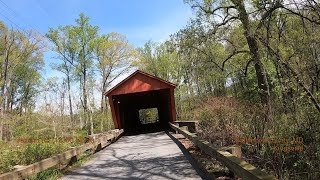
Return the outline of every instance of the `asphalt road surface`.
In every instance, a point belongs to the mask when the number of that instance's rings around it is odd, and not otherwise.
[[[140,180],[141,179],[150,179],[159,180],[163,179],[176,180],[194,180],[202,179],[203,176],[201,172],[184,151],[180,149],[178,145],[164,132],[159,132],[155,133],[143,134],[132,136],[123,136],[118,141],[95,154],[93,158],[80,167],[68,173],[68,174],[61,178],[62,180],[79,179],[111,179],[115,180],[132,179]]]

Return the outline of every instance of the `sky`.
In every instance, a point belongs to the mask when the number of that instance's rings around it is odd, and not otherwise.
[[[44,36],[48,31],[50,27],[55,29],[59,26],[71,25],[75,24],[75,19],[79,18],[79,13],[83,13],[90,18],[90,24],[99,26],[99,34],[105,34],[112,32],[117,32],[126,36],[129,42],[136,47],[142,47],[148,40],[152,40],[156,42],[162,42],[169,38],[170,35],[187,25],[190,18],[193,14],[192,10],[189,5],[184,3],[183,0],[0,0],[0,21],[4,21],[7,26],[16,29],[33,29]],[[46,79],[53,77],[63,77],[63,74],[52,69],[50,64],[60,61],[55,58],[55,53],[51,51],[46,51],[44,55],[45,68],[41,71],[43,77]],[[121,76],[112,84],[110,88],[128,76],[133,71],[125,73]],[[75,85],[72,90],[76,91],[77,87]]]
[[[192,11],[189,5],[184,3],[183,0],[95,0],[0,0],[0,20],[4,21],[7,25],[17,29],[35,29],[40,33],[44,35],[48,31],[49,27],[56,28],[60,26],[75,24],[75,20],[81,12],[90,17],[90,23],[100,27],[100,33],[118,32],[126,36],[130,43],[137,47],[143,46],[148,40],[152,40],[156,42],[161,42],[169,38],[169,35],[174,33],[185,26],[192,15]],[[56,60],[53,52],[49,51],[45,53],[44,58],[46,65],[42,73],[44,77],[58,76],[58,73],[50,68],[50,64]]]

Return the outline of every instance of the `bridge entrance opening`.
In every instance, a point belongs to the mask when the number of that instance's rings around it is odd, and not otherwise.
[[[140,109],[139,111],[139,115],[140,123],[143,124],[148,124],[160,122],[159,121],[158,109],[156,108],[149,108],[147,109]]]
[[[137,134],[141,133],[161,131],[169,128],[168,123],[175,121],[176,117],[174,98],[174,91],[175,85],[151,75],[138,70],[106,93],[108,97],[114,123],[116,128],[124,129],[125,133],[130,133]]]
[[[168,128],[168,123],[170,120],[170,95],[170,89],[161,89],[163,90],[158,90],[143,92],[133,93],[122,95],[117,95],[113,96],[113,103],[118,110],[120,117],[120,122],[121,126],[125,131],[127,133],[142,133],[160,131]]]

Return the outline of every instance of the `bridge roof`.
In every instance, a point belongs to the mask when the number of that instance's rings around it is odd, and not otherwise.
[[[176,85],[167,81],[147,73],[140,70],[137,70],[129,76],[115,86],[105,93],[106,96],[124,94],[134,93],[141,92],[156,90],[171,88],[175,88],[177,86]]]

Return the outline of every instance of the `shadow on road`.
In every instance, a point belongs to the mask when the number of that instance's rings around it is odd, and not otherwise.
[[[186,149],[182,148],[182,145],[175,140],[169,132],[157,132],[156,133],[142,134],[134,136],[123,136],[115,143],[97,153],[93,159],[74,171],[72,171],[61,179],[113,179],[117,180],[126,179],[153,179],[158,180],[162,179],[175,180],[193,180],[204,179],[203,174],[192,160]]]

